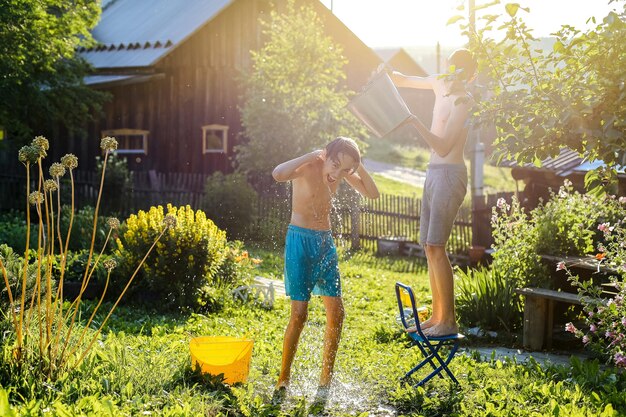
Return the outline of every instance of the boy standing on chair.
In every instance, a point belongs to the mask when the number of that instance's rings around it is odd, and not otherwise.
[[[424,247],[427,259],[432,298],[432,317],[421,325],[425,335],[433,337],[458,333],[454,305],[453,271],[445,249],[456,216],[466,194],[468,179],[463,157],[463,153],[468,131],[467,124],[473,102],[471,95],[466,91],[465,85],[473,80],[477,64],[470,51],[466,49],[458,49],[451,54],[448,61],[454,74],[448,75],[434,75],[427,77],[408,76],[395,71],[389,75],[396,86],[420,89],[432,89],[435,95],[432,123],[429,130],[417,117],[413,116],[408,121],[415,128],[431,149],[431,156],[426,175],[420,222],[420,244]]]
[[[291,368],[300,336],[308,315],[308,303],[312,294],[321,296],[325,307],[327,321],[324,339],[323,361],[319,387],[327,392],[330,385],[344,317],[337,253],[331,233],[330,211],[332,198],[343,179],[363,196],[374,199],[379,197],[377,186],[363,166],[357,144],[350,138],[338,137],[321,150],[317,150],[278,165],[271,173],[277,182],[292,181],[292,213],[285,244],[285,286],[287,295],[291,298],[291,315],[284,337],[281,372],[276,388],[284,392],[290,381]]]

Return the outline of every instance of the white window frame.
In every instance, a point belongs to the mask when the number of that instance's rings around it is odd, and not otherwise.
[[[201,126],[202,132],[202,154],[213,153],[228,153],[228,132],[229,128],[227,125],[211,124],[209,125]],[[208,142],[207,138],[211,133],[215,135],[219,139],[221,139],[222,145],[221,147],[207,148]]]
[[[120,129],[101,130],[101,137],[109,136],[114,137],[118,139],[118,145],[122,142],[119,138],[123,136],[129,137],[131,136],[136,137],[140,137],[141,143],[141,148],[133,149],[126,149],[118,147],[118,148],[115,152],[121,155],[148,155],[148,136],[150,132],[147,130],[133,129],[124,128]]]

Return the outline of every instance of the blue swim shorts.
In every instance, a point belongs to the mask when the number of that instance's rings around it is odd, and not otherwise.
[[[323,231],[310,229],[289,225],[286,237],[285,254],[285,266],[284,270],[286,294],[293,300],[302,301],[310,301],[311,295],[330,296],[337,297],[341,296],[341,287],[337,253],[335,245],[330,231]]]

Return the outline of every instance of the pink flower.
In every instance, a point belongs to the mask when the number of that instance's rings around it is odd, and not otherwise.
[[[619,197],[618,201],[623,204],[626,203],[626,196],[623,196]]]
[[[626,355],[623,354],[618,352],[618,353],[615,354],[614,359],[616,365],[619,366],[623,367],[626,366]]]
[[[614,333],[610,331],[606,331],[605,333],[605,337],[608,338],[612,338],[614,335]]]
[[[590,331],[594,333],[597,331],[597,326],[595,324],[591,324],[590,327]]]
[[[588,344],[590,341],[589,337],[586,335],[584,335],[582,339],[582,341],[584,344]]]
[[[497,201],[496,205],[498,209],[504,209],[502,208],[506,207],[506,202],[504,198],[499,198]]]
[[[574,333],[578,330],[576,328],[573,324],[573,323],[570,322],[566,324],[565,329],[567,332]]]
[[[598,225],[597,229],[603,232],[606,232],[608,229],[609,231],[610,223],[602,223]]]
[[[626,326],[626,317],[623,317],[621,321],[621,324],[624,326]]]
[[[565,270],[566,268],[565,262],[563,261],[559,261],[561,262],[558,262],[556,267],[556,271]]]

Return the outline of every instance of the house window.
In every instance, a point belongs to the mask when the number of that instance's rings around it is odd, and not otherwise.
[[[101,131],[102,137],[109,136],[114,137],[118,142],[118,146],[117,153],[123,155],[148,155],[148,137],[149,131],[136,129],[113,129],[111,130],[105,130]]]
[[[202,138],[203,136],[202,144],[203,154],[210,153],[227,153],[228,149],[227,144],[229,126],[213,124],[211,125],[202,126]]]

